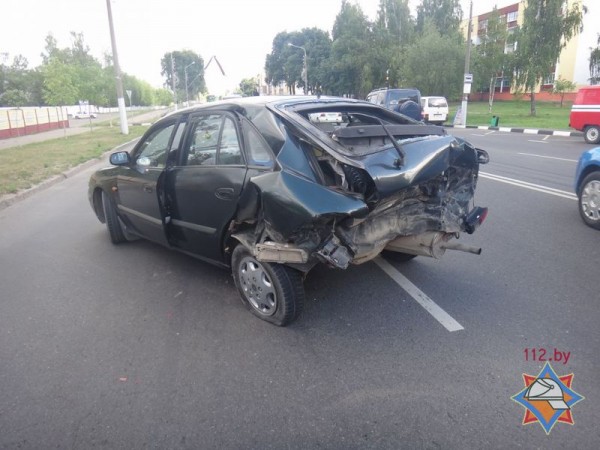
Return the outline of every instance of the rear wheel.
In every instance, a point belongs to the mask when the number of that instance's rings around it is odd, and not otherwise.
[[[102,201],[106,225],[110,236],[110,238],[113,244],[118,244],[128,241],[127,236],[120,223],[118,218],[114,204],[108,195],[103,191],[102,194]]]
[[[300,272],[280,264],[264,262],[260,262],[242,245],[238,245],[235,249],[232,256],[232,272],[235,283],[240,293],[243,302],[253,314],[262,319],[279,326],[286,326],[295,320],[300,314],[303,308],[304,300],[304,290]]]
[[[579,211],[582,218],[586,224],[595,229],[600,229],[600,171],[589,173],[583,180],[578,197]]]
[[[600,142],[600,128],[597,126],[589,126],[585,128],[584,133],[584,138],[587,143],[592,144],[596,144]]]

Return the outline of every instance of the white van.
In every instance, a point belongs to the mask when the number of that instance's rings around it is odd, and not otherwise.
[[[449,112],[447,101],[445,97],[433,96],[425,96],[421,98],[421,102],[423,121],[430,123],[441,125],[447,120]]]

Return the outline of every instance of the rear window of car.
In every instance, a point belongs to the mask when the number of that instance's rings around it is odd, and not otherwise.
[[[432,107],[447,107],[448,105],[446,99],[443,97],[435,97],[429,99],[429,106]]]

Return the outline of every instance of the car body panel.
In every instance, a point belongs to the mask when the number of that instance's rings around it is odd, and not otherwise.
[[[583,179],[591,172],[596,171],[600,171],[600,147],[595,147],[583,153],[580,157],[577,164],[575,174],[575,181],[574,185],[575,193],[579,195]]]
[[[587,126],[595,126],[600,127],[600,86],[586,86],[579,89],[573,104],[572,107],[569,120],[569,126],[579,131],[583,131]]]

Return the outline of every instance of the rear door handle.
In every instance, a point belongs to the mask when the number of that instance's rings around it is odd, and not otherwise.
[[[234,189],[232,188],[217,188],[215,192],[215,196],[220,199],[225,200],[232,200],[234,196]]]

